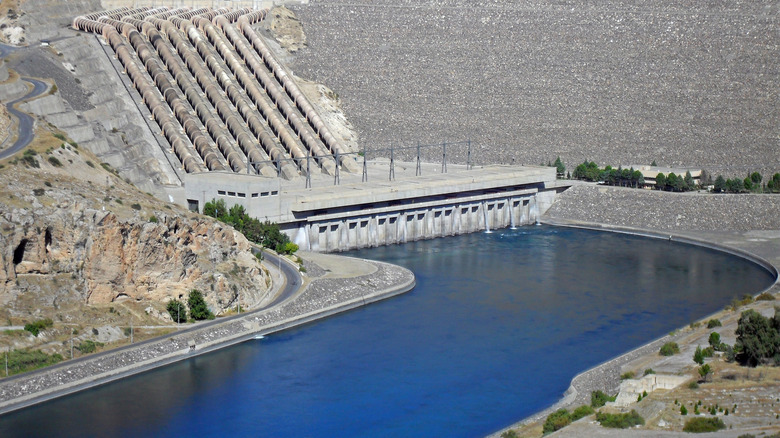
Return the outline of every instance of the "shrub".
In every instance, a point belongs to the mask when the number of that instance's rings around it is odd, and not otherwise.
[[[90,340],[86,340],[78,344],[76,348],[83,354],[87,354],[92,353],[96,351],[98,347],[102,347],[104,344]]]
[[[132,205],[131,203],[131,208],[135,210],[140,210],[142,209],[141,205],[137,203],[133,203]]]
[[[756,297],[756,301],[770,301],[775,300],[775,298],[772,294],[767,292],[762,293]]]
[[[688,412],[686,407],[682,404],[680,410],[680,414],[684,416],[687,415]]]
[[[709,337],[708,342],[713,348],[719,348],[721,343],[720,338],[720,334],[717,332],[712,332]]]
[[[500,438],[516,438],[518,437],[517,433],[513,430],[509,430],[504,432],[500,435]]]
[[[654,370],[651,368],[649,368],[645,370],[643,375],[645,376],[651,374],[656,374]]]
[[[633,371],[629,371],[624,373],[620,375],[621,380],[632,379],[635,377],[635,373]]]
[[[569,413],[566,409],[559,409],[559,410],[549,415],[545,421],[543,428],[543,434],[545,435],[561,429],[565,427],[571,423],[571,417]]]
[[[45,190],[40,188],[35,188],[37,189],[33,189],[33,194],[36,196],[41,196],[45,194]]]
[[[710,319],[707,324],[707,328],[713,328],[722,326],[722,324],[720,320],[718,319]]]
[[[614,402],[616,398],[615,396],[610,397],[606,394],[600,390],[591,392],[591,406],[594,408],[602,407],[608,402]]]
[[[187,312],[186,308],[183,303],[177,300],[172,300],[168,302],[166,309],[170,315],[173,321],[178,323],[182,321],[187,322]]]
[[[593,414],[594,410],[591,406],[585,405],[581,405],[572,412],[571,417],[571,421],[573,422],[585,417]]]
[[[86,163],[88,166],[93,168],[95,167],[94,163],[90,162],[92,161],[87,160]]]
[[[49,156],[48,159],[49,163],[56,167],[62,167],[62,163],[55,157],[53,156]]]
[[[680,351],[678,344],[675,342],[666,342],[660,349],[659,353],[663,356],[670,356],[679,353]]]
[[[624,429],[639,425],[644,425],[645,421],[634,409],[629,413],[613,414],[600,412],[596,414],[596,419],[603,427]]]
[[[689,383],[688,386],[689,389],[698,389],[699,387],[698,383],[694,381]]]
[[[64,141],[66,141],[66,137],[63,134],[59,133],[54,133],[53,136],[58,139]]]
[[[149,217],[149,222],[156,223],[158,223],[158,220],[156,216],[153,215]]]
[[[201,292],[197,290],[193,289],[190,294],[188,300],[188,305],[190,310],[190,314],[193,319],[196,320],[214,319],[214,314],[209,310]]]
[[[711,418],[698,417],[687,420],[683,428],[683,432],[698,433],[714,432],[723,429],[726,427],[722,420],[718,418]]]
[[[37,320],[31,323],[29,323],[24,326],[24,330],[28,331],[37,337],[40,331],[53,326],[53,321],[49,318],[45,318],[47,319]]]

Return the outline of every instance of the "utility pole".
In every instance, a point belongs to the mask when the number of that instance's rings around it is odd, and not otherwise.
[[[73,327],[71,331],[70,346],[70,353],[71,361],[73,358],[73,337],[74,331]]]
[[[7,378],[9,374],[8,369],[8,351],[10,347],[8,347],[6,348],[5,361],[5,372]]]

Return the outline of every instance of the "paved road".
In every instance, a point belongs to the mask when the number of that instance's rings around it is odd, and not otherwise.
[[[35,79],[23,77],[23,80],[33,85],[33,89],[27,95],[6,104],[9,113],[13,114],[19,120],[18,129],[18,137],[11,147],[0,152],[0,160],[12,156],[24,148],[32,141],[34,134],[33,130],[34,120],[31,116],[15,109],[14,105],[19,102],[35,97],[43,93],[49,86],[45,83]]]

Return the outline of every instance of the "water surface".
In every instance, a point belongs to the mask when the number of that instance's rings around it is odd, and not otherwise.
[[[290,436],[480,436],[497,430],[557,402],[575,374],[717,310],[739,295],[759,292],[774,280],[766,271],[742,259],[719,252],[671,242],[601,232],[539,226],[412,243],[355,252],[349,255],[385,260],[408,267],[417,274],[418,287],[410,293],[319,322],[246,343],[1,417],[0,436]]]

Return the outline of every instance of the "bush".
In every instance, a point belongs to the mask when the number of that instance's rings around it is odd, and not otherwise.
[[[183,303],[178,300],[172,300],[168,302],[166,309],[174,322],[179,323],[182,321],[187,322],[187,310]]]
[[[644,420],[634,409],[630,413],[614,414],[600,412],[596,414],[596,419],[603,427],[624,429],[635,426],[645,424]]]
[[[688,412],[686,407],[682,404],[680,410],[680,414],[684,416],[687,415]]]
[[[594,410],[591,406],[585,405],[581,405],[572,412],[571,417],[571,421],[573,422],[585,417],[593,414]]]
[[[58,139],[64,141],[66,141],[66,137],[63,134],[59,133],[54,133],[53,136]]]
[[[158,220],[156,216],[153,215],[149,217],[149,222],[154,223],[158,223]]]
[[[88,166],[93,168],[95,167],[94,163],[90,162],[92,161],[87,160],[86,163]]]
[[[49,163],[56,167],[62,167],[62,163],[55,157],[53,156],[49,156],[48,159]]]
[[[722,326],[722,324],[720,320],[718,319],[710,319],[707,323],[707,328],[713,328]]]
[[[29,323],[24,326],[24,330],[28,331],[37,337],[40,331],[53,326],[53,321],[49,318],[39,320]]]
[[[195,320],[199,320],[214,319],[214,314],[209,310],[201,292],[195,289],[191,291],[188,300],[188,304],[191,317]]]
[[[142,208],[141,205],[137,203],[133,203],[132,205],[131,203],[131,208],[135,210],[139,210],[139,212]]]
[[[40,188],[35,188],[37,189],[33,189],[33,194],[36,196],[41,196],[45,194],[45,190]]]
[[[594,408],[602,407],[608,402],[614,402],[616,398],[615,396],[610,397],[606,394],[600,390],[591,392],[591,406]]]
[[[656,374],[654,370],[651,368],[649,368],[645,370],[643,375],[645,376],[651,374]]]
[[[678,344],[675,342],[666,342],[660,349],[659,353],[663,356],[670,356],[679,353],[680,351]]]
[[[683,432],[698,433],[714,432],[723,429],[726,427],[722,420],[718,418],[713,418],[698,417],[687,420],[683,428]]]
[[[563,428],[567,426],[572,422],[571,417],[569,413],[566,409],[559,409],[559,410],[549,415],[545,421],[543,428],[543,434],[545,435],[554,432]]]
[[[621,374],[620,378],[621,380],[632,379],[635,377],[635,373],[633,371],[629,371],[622,374]]]
[[[756,301],[771,301],[775,300],[775,298],[772,294],[767,292],[762,293],[756,297]]]
[[[104,344],[90,340],[86,340],[78,344],[76,348],[83,354],[87,354],[92,353],[96,351],[98,347],[102,347]]]
[[[699,387],[698,383],[694,381],[689,383],[688,386],[689,389],[698,389]]]

